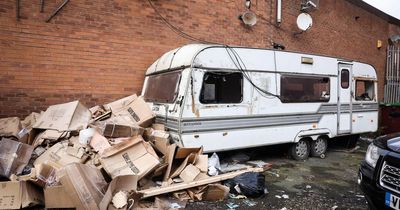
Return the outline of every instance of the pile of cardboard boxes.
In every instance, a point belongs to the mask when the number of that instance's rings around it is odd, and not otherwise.
[[[0,119],[0,209],[16,209],[38,205],[48,208],[107,209],[159,208],[167,208],[164,194],[181,201],[194,200],[223,200],[229,192],[229,188],[219,183],[246,172],[261,172],[269,167],[268,163],[262,167],[250,167],[236,171],[212,176],[208,174],[208,156],[202,153],[202,148],[182,148],[171,142],[169,134],[161,124],[153,124],[155,115],[141,97],[132,95],[111,103],[89,109],[78,101],[50,106],[45,112],[31,114],[22,121],[16,117]]]

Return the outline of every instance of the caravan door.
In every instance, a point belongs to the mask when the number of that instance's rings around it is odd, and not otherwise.
[[[352,64],[348,63],[343,63],[339,62],[338,67],[338,99],[337,124],[337,128],[338,134],[346,134],[351,133],[352,127],[351,129],[352,122],[351,124],[352,116],[352,99],[351,101],[352,93]]]

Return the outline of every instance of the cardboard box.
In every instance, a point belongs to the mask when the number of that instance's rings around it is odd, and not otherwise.
[[[143,135],[144,129],[134,124],[129,120],[127,122],[125,118],[118,117],[114,117],[106,121],[106,124],[103,133],[104,136],[111,138],[130,137],[139,135]]]
[[[147,127],[151,125],[155,116],[155,115],[150,108],[146,103],[141,97],[136,97],[136,98],[118,111],[113,111],[114,115],[124,119],[126,121],[130,122],[134,125],[138,125],[142,127]]]
[[[86,165],[77,163],[73,163],[68,165],[57,171],[57,177],[60,181],[65,190],[70,197],[74,205],[78,210],[83,209],[99,209],[98,205],[101,201],[104,195],[107,184],[102,175],[100,171],[96,168]]]
[[[68,145],[68,141],[63,141],[65,142],[60,142],[54,145],[47,150],[35,160],[34,165],[36,166],[40,164],[45,163],[48,161],[51,161],[55,163],[58,167],[59,168],[68,164],[73,163],[82,163],[86,161],[87,157],[85,154],[82,158],[78,158],[69,154],[68,153]]]
[[[17,209],[29,207],[37,205],[42,205],[44,202],[44,198],[42,189],[29,182],[25,181],[11,181],[7,182],[0,182],[0,209]]]
[[[75,101],[67,103],[50,106],[41,116],[38,121],[34,124],[33,128],[46,129],[56,130],[61,131],[72,131],[84,129],[86,128],[91,118],[91,112],[83,105],[78,101]]]
[[[0,175],[8,177],[12,174],[20,174],[25,166],[27,165],[31,157],[33,151],[33,147],[29,145],[16,141],[4,138],[0,142]]]
[[[109,148],[105,150],[101,156],[100,162],[106,172],[113,178],[123,175],[138,175],[140,179],[155,168],[159,163],[160,165],[159,159],[154,150],[146,141],[145,143],[141,136],[137,136],[127,141],[120,143]]]
[[[169,138],[169,133],[161,130],[154,130],[152,134],[151,139],[153,139],[154,144],[158,151],[160,151],[164,156],[168,151],[168,146],[170,145]]]
[[[56,182],[56,171],[57,169],[50,164],[44,163],[43,163],[36,166],[36,184],[37,184],[43,187],[48,186],[54,185]]]
[[[110,203],[113,197],[117,192],[122,191],[128,192],[132,191],[136,191],[137,187],[138,177],[137,175],[127,175],[123,176],[119,176],[112,180],[109,185],[107,190],[102,200],[99,205],[100,209],[113,209],[113,205]]]
[[[22,128],[20,120],[18,117],[12,117],[8,118],[4,118],[0,119],[0,137],[13,137],[17,139],[19,139],[19,135],[18,134]]]
[[[59,185],[55,186],[50,186],[45,188],[44,191],[45,204],[45,208],[75,208],[75,206],[70,196],[62,185]]]
[[[137,95],[135,94],[128,96],[118,100],[104,105],[104,108],[109,109],[111,109],[112,112],[115,113],[122,111],[122,110],[136,99],[137,99]]]

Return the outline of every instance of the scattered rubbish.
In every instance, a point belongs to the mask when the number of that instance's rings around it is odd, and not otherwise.
[[[360,148],[360,146],[356,145],[358,146],[356,146],[352,149],[347,152],[352,153],[354,152]]]
[[[230,193],[229,196],[230,198],[235,199],[246,199],[248,198],[244,195],[237,195]]]
[[[288,210],[286,209],[288,208],[284,207],[279,210]]]
[[[320,158],[323,159],[327,156],[325,155],[324,153],[320,155]]]
[[[284,195],[283,193],[282,198],[287,199],[289,199],[289,196],[285,194]]]
[[[356,195],[356,197],[360,198],[364,198],[366,196],[362,195]]]
[[[219,201],[229,196],[235,199],[247,199],[247,196],[254,197],[266,193],[263,172],[269,169],[271,165],[262,161],[248,161],[248,156],[241,154],[233,157],[234,161],[242,163],[223,171],[217,153],[210,155],[203,154],[203,148],[180,148],[173,140],[163,124],[153,123],[155,115],[140,96],[132,95],[107,104],[96,106],[88,109],[78,101],[53,105],[40,114],[32,113],[22,121],[17,117],[0,119],[0,175],[1,179],[0,202],[0,209],[19,209],[40,205],[46,208],[105,209],[133,209],[137,208],[168,209],[185,208],[187,201]],[[228,180],[233,183],[232,187],[242,194],[229,194],[231,188],[220,183]],[[250,200],[243,200],[244,204],[251,207],[258,203]],[[228,208],[238,208],[239,204],[231,203]]]
[[[311,189],[312,188],[311,185],[306,185],[306,189]]]
[[[243,153],[240,153],[236,154],[230,157],[231,161],[235,163],[239,163],[248,161],[249,159],[250,161],[250,157],[247,155]]]
[[[221,168],[219,158],[217,154],[215,153],[213,153],[211,157],[208,158],[208,175],[213,176],[217,175],[219,174],[219,170],[221,170]]]
[[[239,208],[239,205],[234,203],[228,203],[226,204],[229,209],[234,209]]]
[[[276,198],[281,199],[282,197],[278,195],[275,195]]]
[[[257,202],[249,200],[244,200],[243,203],[245,203],[247,206],[252,207],[257,205]]]
[[[128,197],[127,193],[123,191],[120,191],[118,192],[113,196],[112,201],[114,207],[118,209],[123,207],[127,205],[128,203]]]
[[[226,185],[230,187],[231,191],[237,193],[245,195],[249,197],[258,197],[264,195],[265,191],[264,192],[265,184],[265,178],[263,174],[259,173],[248,172],[240,175],[232,179],[225,182]],[[239,190],[235,188],[239,187]]]
[[[336,205],[332,207],[331,210],[335,210],[339,207]]]

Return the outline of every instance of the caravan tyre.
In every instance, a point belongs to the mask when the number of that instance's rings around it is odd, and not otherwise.
[[[324,154],[325,154],[326,151],[328,146],[327,139],[323,137],[320,137],[316,140],[311,142],[311,156],[315,157],[319,157]]]
[[[289,152],[293,159],[298,160],[303,160],[307,159],[310,153],[310,145],[308,141],[303,139],[298,142],[291,145]]]

